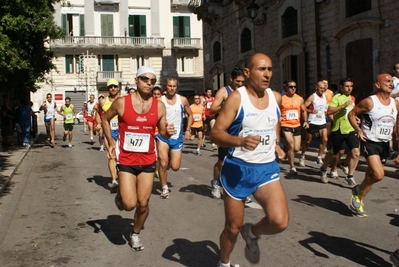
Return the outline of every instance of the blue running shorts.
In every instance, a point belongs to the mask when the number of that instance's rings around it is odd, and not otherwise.
[[[224,189],[231,198],[238,200],[242,200],[255,192],[259,187],[276,180],[279,180],[280,168],[279,164],[275,161],[263,164],[251,163],[244,162],[240,159],[232,157],[230,155],[225,158],[221,171],[219,179]]]
[[[162,138],[160,134],[157,134],[156,137],[157,140],[162,142],[168,144],[170,150],[181,150],[183,146],[183,140],[182,138],[176,139],[170,139],[172,138],[166,139]]]

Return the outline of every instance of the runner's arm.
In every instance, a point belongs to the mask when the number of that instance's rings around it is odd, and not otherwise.
[[[225,88],[223,87],[217,91],[217,92],[214,98],[214,100],[210,108],[210,114],[218,114],[220,111],[221,110],[223,101],[227,98],[227,92]]]

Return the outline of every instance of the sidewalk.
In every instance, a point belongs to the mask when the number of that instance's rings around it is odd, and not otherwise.
[[[16,171],[24,158],[31,148],[24,147],[17,145],[17,137],[15,133],[14,136],[10,139],[14,145],[9,147],[0,146],[0,197],[4,191],[7,187]],[[395,165],[393,160],[388,159],[386,164],[384,168],[386,177],[399,178],[399,166]],[[317,147],[312,143],[306,154],[306,161],[316,161],[317,155]],[[367,167],[365,160],[363,156],[361,156],[356,170],[365,172]],[[44,132],[39,132],[34,141],[36,144],[45,142],[46,136]],[[35,146],[32,140],[31,142],[32,146]],[[61,133],[61,130],[58,130],[57,133]],[[55,127],[59,127],[58,125]],[[298,161],[296,158],[296,162]]]

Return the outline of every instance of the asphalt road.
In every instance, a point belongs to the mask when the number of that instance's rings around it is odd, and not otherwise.
[[[216,160],[216,153],[210,150],[210,143],[203,151],[203,156],[195,156],[193,142],[186,142],[183,152],[182,169],[177,172],[169,171],[170,199],[159,199],[160,191],[159,181],[155,180],[150,205],[150,215],[140,235],[145,248],[142,252],[133,252],[127,242],[133,220],[133,212],[119,212],[114,203],[114,196],[109,187],[110,180],[105,152],[99,152],[98,140],[93,146],[89,144],[88,135],[82,131],[82,124],[75,127],[74,149],[67,149],[67,143],[61,140],[61,128],[57,126],[56,148],[47,145],[42,134],[32,147],[17,171],[9,187],[0,198],[0,267],[31,266],[162,266],[212,267],[217,265],[219,249],[219,236],[224,224],[223,201],[211,198],[210,191],[213,164]],[[343,173],[339,170],[341,178],[326,184],[320,183],[318,168],[314,163],[306,162],[311,166],[303,168],[298,167],[299,174],[295,178],[287,175],[288,164],[282,163],[281,179],[287,196],[290,213],[290,223],[287,231],[273,236],[263,236],[259,242],[261,253],[260,266],[391,266],[388,254],[399,246],[397,240],[399,221],[397,190],[397,180],[387,177],[375,185],[365,201],[366,218],[359,218],[352,215],[348,207],[351,192],[343,183]],[[239,237],[231,258],[231,263],[241,267],[251,266],[244,257],[244,241]],[[255,222],[264,216],[263,212],[255,202],[246,207],[245,222]],[[357,170],[354,177],[360,182],[364,173]]]

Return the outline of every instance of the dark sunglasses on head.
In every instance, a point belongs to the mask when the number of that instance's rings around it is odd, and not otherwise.
[[[292,89],[294,88],[297,88],[297,86],[287,86]]]
[[[155,84],[157,80],[156,78],[150,78],[146,76],[139,76],[138,78],[142,81],[146,83],[148,83],[148,81],[150,81],[152,85],[156,85]]]

